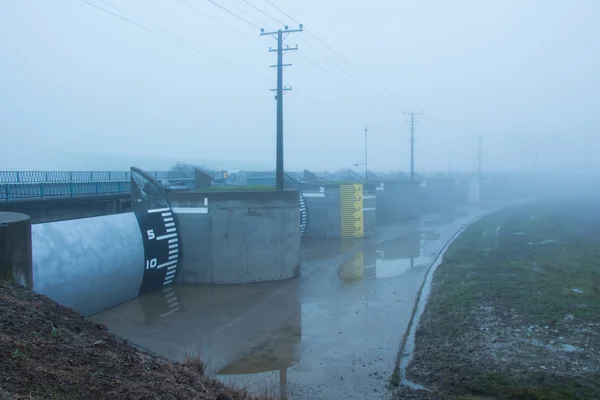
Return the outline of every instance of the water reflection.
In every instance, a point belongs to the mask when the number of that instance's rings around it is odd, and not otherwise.
[[[300,254],[301,262],[309,262],[327,259],[334,257],[340,254],[351,252],[364,244],[364,239],[312,239],[303,239]]]
[[[224,286],[178,285],[131,301],[91,317],[93,321],[105,324],[111,331],[163,356],[173,359],[181,359],[190,351],[199,351],[209,374],[216,374],[221,380],[260,394],[267,392],[274,398],[280,393],[294,393],[290,398],[337,399],[368,399],[385,392],[396,361],[399,334],[405,331],[411,319],[415,299],[431,261],[462,222],[454,228],[434,226],[419,231],[420,226],[402,226],[405,234],[392,241],[362,249],[367,243],[362,240],[337,241],[325,240],[304,243],[302,259],[309,272],[294,280],[279,282]]]
[[[152,323],[157,318],[166,317],[182,310],[182,304],[179,300],[176,290],[173,285],[137,298],[136,300],[140,305],[146,323]]]
[[[421,247],[423,241],[427,239],[420,231],[416,230],[410,232],[395,239],[361,251],[355,254],[350,258],[342,263],[339,268],[338,273],[339,278],[344,281],[355,281],[373,279],[382,279],[395,277],[403,274],[413,268],[425,265],[429,265],[432,261],[429,257],[422,255]]]
[[[282,322],[280,326],[264,335],[264,341],[245,352],[217,372],[217,376],[226,383],[248,388],[252,391],[259,392],[279,393],[281,398],[285,398],[288,391],[287,386],[288,369],[300,362],[300,346],[302,339],[301,313],[299,309],[289,318]],[[252,387],[259,384],[261,387]]]

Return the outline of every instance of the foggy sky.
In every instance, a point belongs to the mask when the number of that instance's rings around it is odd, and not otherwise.
[[[284,97],[286,169],[336,170],[364,161],[364,125],[369,125],[369,167],[374,170],[409,170],[409,126],[403,111],[424,111],[416,127],[416,171],[474,171],[477,166],[477,134],[483,134],[484,169],[498,171],[533,170],[537,147],[537,170],[556,171],[594,170],[599,167],[600,77],[600,2],[593,0],[370,0],[271,0],[351,64],[339,59],[307,32],[298,34],[352,76],[339,69],[293,34],[285,42],[346,83],[341,83],[290,50],[284,60],[294,65],[284,71],[284,84],[294,89]],[[275,88],[275,54],[267,51],[277,43],[270,37],[261,37],[258,29],[232,16],[205,0],[182,0],[220,22],[199,14],[178,0],[89,0],[97,5],[188,43],[201,51],[251,72],[231,67],[105,13],[79,0],[3,0],[0,4],[0,169],[123,169],[134,163],[150,170],[179,159],[221,168],[275,168],[275,101],[269,89]],[[213,0],[270,31],[281,26],[240,0]],[[252,4],[295,29],[296,24],[262,0],[249,0]],[[107,1],[127,13],[110,8]],[[392,97],[378,88],[383,85]]]

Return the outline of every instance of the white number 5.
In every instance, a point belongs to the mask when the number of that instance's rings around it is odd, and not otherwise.
[[[154,230],[153,232],[153,230],[149,230],[147,231],[148,239],[151,240],[155,238]]]

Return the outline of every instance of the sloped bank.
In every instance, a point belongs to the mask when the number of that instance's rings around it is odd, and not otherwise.
[[[142,351],[106,331],[104,327],[87,320],[70,309],[61,306],[44,296],[36,294],[14,283],[0,281],[0,371],[0,399],[157,399],[204,399],[208,400],[247,399],[261,400],[240,390],[229,388],[216,380],[202,375],[203,371],[202,364],[192,358],[181,363],[172,362]]]
[[[402,388],[397,398],[442,398],[446,396],[482,396],[488,398],[534,399],[583,399],[600,398],[600,273],[597,267],[600,261],[600,207],[596,201],[541,202],[513,207],[493,214],[473,224],[450,246],[434,276],[429,299],[416,334],[415,351],[406,371],[408,380],[425,386],[434,393],[422,391],[407,394],[407,388]]]

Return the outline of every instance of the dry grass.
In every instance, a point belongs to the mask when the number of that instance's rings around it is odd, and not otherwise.
[[[47,298],[33,293],[12,283],[0,282],[0,377],[0,399],[139,399],[266,400],[263,396],[254,396],[243,390],[229,387],[216,379],[204,375],[204,367],[199,354],[190,354],[181,363],[173,362],[138,349],[124,340],[109,333],[104,326],[88,321],[71,310],[58,305]]]

